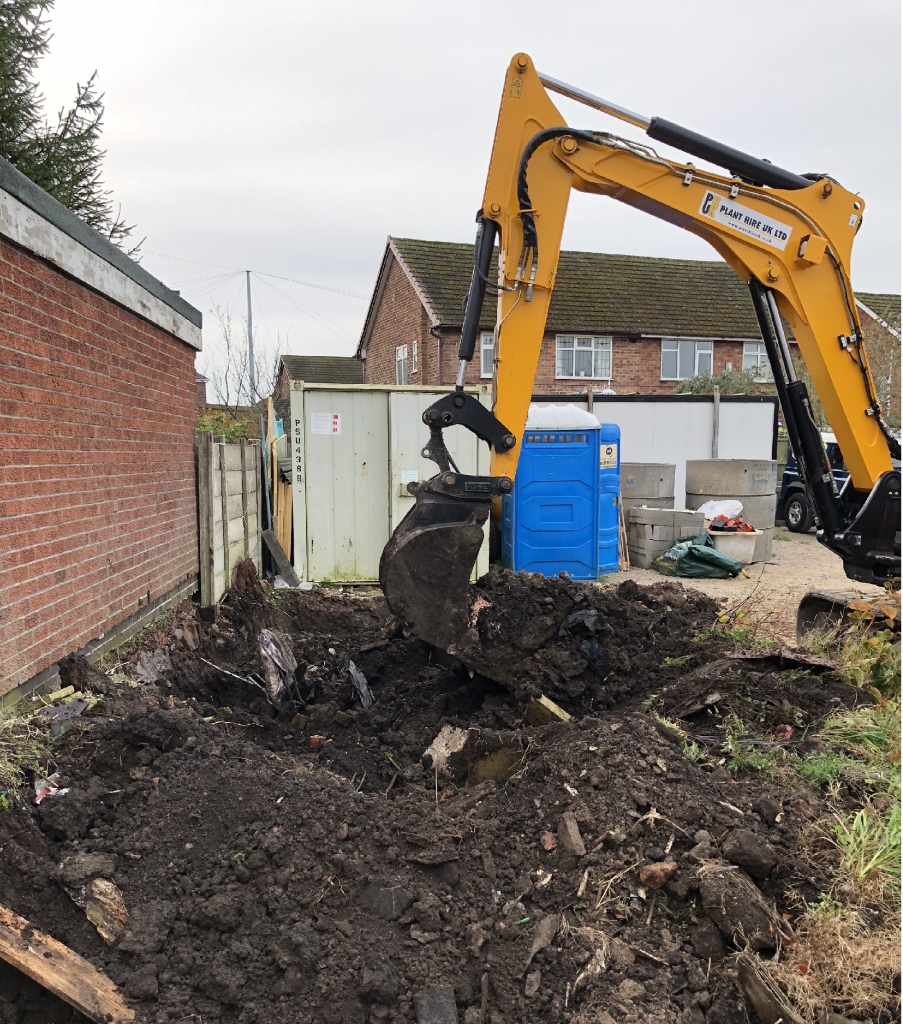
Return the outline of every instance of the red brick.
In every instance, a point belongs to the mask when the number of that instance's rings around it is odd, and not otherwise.
[[[5,314],[0,334],[0,573],[0,620],[5,626],[0,648],[0,695],[135,612],[150,592],[153,600],[197,572],[196,502],[193,442],[195,417],[194,349],[17,247],[0,241],[0,301]]]

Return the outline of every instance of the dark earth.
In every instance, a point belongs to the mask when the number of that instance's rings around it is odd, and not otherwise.
[[[677,721],[704,750],[718,753],[729,717],[806,755],[806,726],[864,697],[818,666],[761,655],[737,659],[736,646],[710,633],[719,611],[709,598],[677,584],[594,586],[507,572],[491,573],[473,588],[474,627],[450,655],[403,634],[380,598],[329,590],[271,591],[246,567],[212,623],[202,623],[190,604],[142,648],[167,650],[173,666],[154,682],[139,682],[134,649],[128,679],[110,677],[74,657],[61,665],[65,683],[102,696],[54,745],[54,763],[70,793],[33,804],[28,791],[0,819],[0,902],[81,954],[120,986],[139,1021],[286,1024],[593,1022],[735,1024],[756,1019],[737,987],[734,951],[747,945],[766,957],[792,936],[792,916],[830,885],[824,869],[797,850],[799,831],[822,813],[817,792],[690,760],[651,710]],[[0,961],[0,1023],[55,1024],[84,1018]],[[116,883],[130,918],[108,946],[62,885],[94,876]],[[273,706],[248,677],[262,674],[257,638],[262,627],[286,633],[298,664],[292,694]],[[541,726],[525,725],[526,701],[540,694],[573,716]],[[458,737],[460,750],[441,765],[426,750],[440,732]],[[365,710],[350,679],[349,660],[364,674],[376,701]]]

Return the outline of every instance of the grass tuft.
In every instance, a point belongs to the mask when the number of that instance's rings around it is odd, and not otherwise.
[[[901,810],[899,800],[895,800],[887,810],[882,812],[869,802],[855,813],[845,818],[838,817],[838,824],[835,830],[835,841],[841,853],[841,869],[858,886],[876,890],[875,895],[883,898],[890,892],[899,890],[901,870]]]
[[[49,754],[49,744],[46,734],[29,724],[29,719],[33,713],[30,709],[24,711],[21,706],[14,705],[0,715],[0,809],[8,809],[31,773],[42,774]]]

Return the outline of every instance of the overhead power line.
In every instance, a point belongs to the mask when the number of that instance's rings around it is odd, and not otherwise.
[[[334,287],[268,273],[250,268],[242,268],[216,264],[158,253],[143,248],[144,253],[162,258],[225,270],[244,273],[249,269],[254,273],[264,277],[269,277],[324,291],[364,300],[369,298],[368,295]]]

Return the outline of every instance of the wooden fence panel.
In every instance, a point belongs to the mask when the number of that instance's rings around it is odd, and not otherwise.
[[[214,605],[228,589],[234,568],[248,557],[253,561],[259,572],[261,568],[260,521],[260,446],[256,440],[227,444],[207,431],[197,435],[196,451],[197,457],[201,600],[202,607]]]

